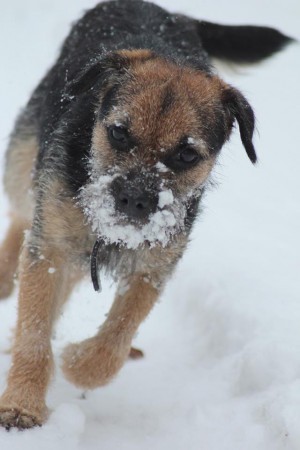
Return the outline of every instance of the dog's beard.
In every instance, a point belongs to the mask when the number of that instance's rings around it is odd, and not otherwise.
[[[186,204],[188,198],[184,201],[174,198],[172,190],[162,187],[159,193],[159,201],[157,211],[150,215],[146,223],[131,223],[127,216],[116,211],[114,198],[110,191],[110,186],[115,177],[120,174],[106,175],[92,176],[89,183],[81,189],[79,196],[79,203],[82,208],[87,219],[91,226],[94,233],[108,244],[117,243],[133,249],[146,244],[152,246],[159,244],[165,247],[172,238],[177,233],[184,230],[184,225],[186,214]]]

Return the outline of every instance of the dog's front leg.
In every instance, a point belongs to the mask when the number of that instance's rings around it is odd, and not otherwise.
[[[63,370],[67,378],[77,386],[87,389],[92,389],[106,384],[114,377],[123,365],[130,352],[131,342],[140,324],[146,317],[157,300],[159,293],[159,288],[152,283],[149,275],[138,273],[121,282],[121,287],[118,291],[111,309],[106,320],[100,329],[97,335],[80,343],[72,344],[67,347],[63,355]]]
[[[8,429],[11,427],[26,428],[42,424],[47,414],[45,399],[46,392],[53,368],[53,360],[50,341],[52,327],[59,291],[63,283],[64,278],[62,260],[56,251],[43,250],[40,256],[32,254],[29,249],[25,247],[22,253],[20,263],[20,284],[17,327],[13,351],[13,361],[8,377],[7,387],[0,400],[0,424]]]

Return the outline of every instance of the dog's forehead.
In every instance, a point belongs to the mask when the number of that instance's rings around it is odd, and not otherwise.
[[[184,136],[197,137],[203,128],[207,128],[208,124],[213,122],[216,111],[220,110],[220,95],[222,88],[220,80],[197,70],[189,68],[183,68],[158,58],[134,65],[130,79],[121,90],[125,93],[123,107],[116,111],[122,120],[122,113],[129,120],[132,133],[139,138],[148,146],[168,147],[175,144]]]

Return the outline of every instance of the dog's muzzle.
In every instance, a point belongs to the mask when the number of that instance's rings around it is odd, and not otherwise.
[[[129,220],[134,221],[143,222],[152,214],[157,210],[158,204],[158,200],[157,183],[155,178],[149,180],[149,177],[141,176],[131,173],[127,177],[119,176],[113,180],[111,187],[111,191],[115,201],[115,207],[118,212],[125,215]]]

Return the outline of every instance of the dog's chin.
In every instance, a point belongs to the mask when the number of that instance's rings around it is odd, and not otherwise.
[[[174,213],[165,209],[166,210],[158,210],[149,216],[148,220],[138,220],[130,219],[123,215],[116,214],[110,216],[109,220],[98,221],[94,221],[94,231],[108,244],[116,244],[129,249],[148,248],[159,246],[165,247],[179,231],[180,227],[178,226],[180,222],[176,221]],[[103,210],[103,214],[100,213],[100,217],[105,215]]]

